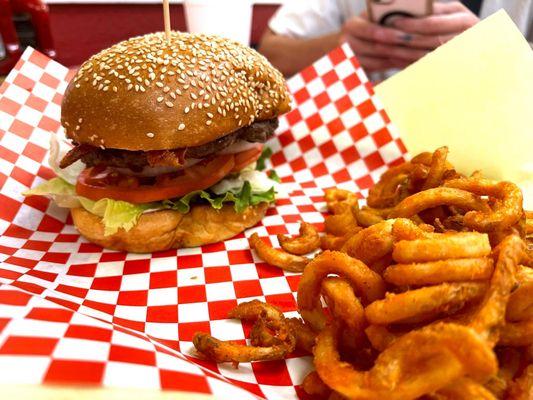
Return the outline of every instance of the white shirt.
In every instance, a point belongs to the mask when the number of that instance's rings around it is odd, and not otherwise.
[[[269,28],[277,34],[300,38],[314,38],[339,31],[346,20],[352,16],[358,15],[366,9],[366,2],[362,0],[289,0],[278,10],[269,23]],[[501,8],[505,9],[529,41],[533,41],[533,0],[484,0],[481,12],[481,18],[489,15]]]

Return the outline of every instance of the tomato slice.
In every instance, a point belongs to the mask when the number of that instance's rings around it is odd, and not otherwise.
[[[243,151],[239,153],[234,154],[235,158],[235,165],[231,172],[234,173],[240,171],[250,164],[256,161],[261,155],[263,146],[258,146],[258,147]]]
[[[235,155],[229,154],[218,156],[212,159],[206,160],[180,171],[179,175],[173,174],[167,174],[158,178],[155,184],[147,185],[137,178],[121,174],[108,168],[104,169],[96,167],[92,167],[84,170],[77,180],[76,191],[79,195],[96,201],[103,198],[107,198],[135,203],[146,203],[179,197],[194,191],[207,189],[222,179],[233,170],[235,163]]]

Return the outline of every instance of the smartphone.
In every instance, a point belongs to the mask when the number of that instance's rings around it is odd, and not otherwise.
[[[401,17],[420,17],[430,15],[433,13],[433,0],[366,0],[367,4],[367,9],[370,20],[381,25],[392,25],[392,21],[396,18]]]

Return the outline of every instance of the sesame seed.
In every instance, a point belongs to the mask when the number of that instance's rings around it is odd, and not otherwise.
[[[165,99],[164,98],[163,96],[159,96],[156,100],[158,101],[156,102],[161,102]]]
[[[156,135],[153,134],[155,133],[150,132],[146,133],[146,136],[150,138],[152,138]]]
[[[184,130],[186,126],[184,125],[186,124],[182,123],[178,126],[178,130],[180,131]]]
[[[167,106],[170,108],[171,108],[175,105],[171,102],[169,101],[166,101],[165,104]]]
[[[165,85],[161,82],[157,81],[159,82],[156,82],[156,86],[161,87],[159,88],[163,88]]]
[[[207,127],[208,126],[212,124],[212,121],[211,120],[207,120],[206,123]]]
[[[171,98],[176,99],[176,96],[174,92],[170,92],[169,94]]]

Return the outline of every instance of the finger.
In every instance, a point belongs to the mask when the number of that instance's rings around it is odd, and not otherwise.
[[[459,13],[439,15],[434,15],[423,18],[403,18],[395,20],[395,27],[403,31],[410,33],[415,33],[427,35],[439,35],[457,33],[462,32],[475,24],[477,18],[471,14],[466,12],[464,13]]]
[[[357,58],[364,69],[367,73],[383,71],[393,68],[391,61],[389,59],[383,58],[365,56],[361,56]]]
[[[362,54],[367,56],[389,58],[393,58],[410,61],[415,61],[427,54],[427,50],[416,49],[403,46],[395,46],[362,40],[355,37],[347,37],[348,42],[354,51],[356,55]]]
[[[343,30],[345,34],[363,39],[389,44],[398,44],[402,43],[402,37],[406,34],[397,29],[381,26],[370,22],[360,17],[352,17],[344,25]]]
[[[406,38],[404,42],[404,46],[413,48],[429,50],[433,50],[437,48],[443,44],[447,42],[456,36],[455,34],[429,35],[406,34]]]
[[[380,72],[388,70],[397,68],[401,70],[412,63],[409,61],[396,59],[386,58],[367,56],[362,55],[358,56],[358,60],[363,67],[365,72],[369,73],[376,72]]]
[[[462,3],[457,1],[452,1],[454,2],[434,2],[433,7],[433,14],[447,14],[466,11],[467,9]]]
[[[405,60],[401,59],[397,59],[391,58],[389,60],[391,64],[391,68],[399,69],[403,69],[412,64],[412,61]]]

